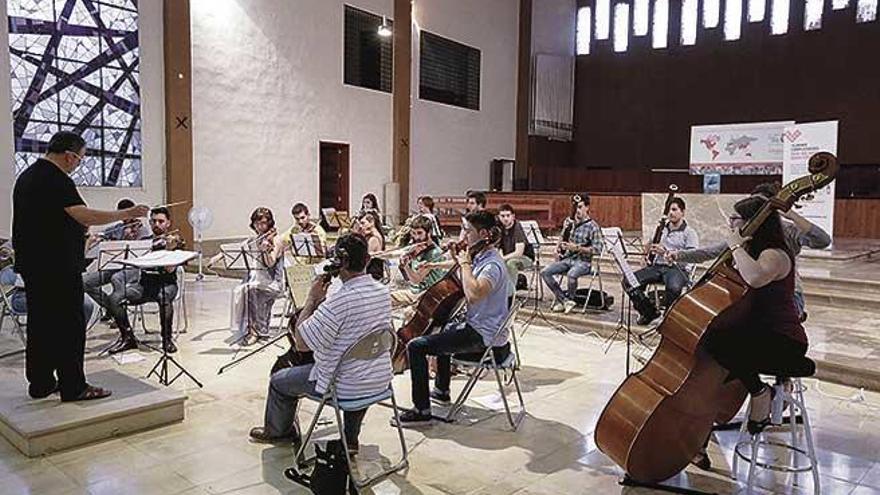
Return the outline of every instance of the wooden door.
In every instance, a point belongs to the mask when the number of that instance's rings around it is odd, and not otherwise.
[[[338,211],[349,211],[349,186],[350,182],[349,171],[349,145],[345,143],[320,142],[319,164],[320,170],[319,196],[321,208],[334,208]]]

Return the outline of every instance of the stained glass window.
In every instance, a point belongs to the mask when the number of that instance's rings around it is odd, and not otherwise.
[[[7,0],[10,57],[12,114],[15,148],[15,170],[17,175],[44,153],[50,137],[60,129],[80,133],[87,142],[87,154],[72,176],[78,186],[138,187],[142,186],[138,22],[137,0]]]

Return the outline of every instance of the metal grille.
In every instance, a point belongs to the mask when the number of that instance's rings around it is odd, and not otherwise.
[[[377,15],[346,5],[345,10],[344,71],[344,83],[356,86],[388,92],[392,92],[392,63],[393,59],[392,38],[379,36],[378,30],[382,23],[382,16]],[[391,19],[386,21],[389,27],[393,26]]]
[[[419,98],[475,110],[480,109],[480,76],[481,54],[479,50],[422,30],[420,40],[420,67]]]

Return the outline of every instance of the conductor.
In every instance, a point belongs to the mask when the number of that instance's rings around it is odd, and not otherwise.
[[[16,254],[16,271],[24,278],[27,297],[28,331],[26,350],[26,376],[29,383],[28,394],[38,400],[59,391],[63,402],[98,399],[111,395],[111,391],[87,384],[83,367],[85,335],[85,322],[82,310],[85,236],[87,227],[142,217],[149,212],[148,207],[141,205],[121,210],[109,211],[91,209],[86,206],[69,175],[78,167],[86,152],[86,144],[82,137],[72,132],[62,131],[51,136],[45,156],[37,160],[19,175],[13,190],[13,244]]]

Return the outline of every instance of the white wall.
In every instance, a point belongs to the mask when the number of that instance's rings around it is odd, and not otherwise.
[[[138,189],[128,188],[80,188],[80,192],[88,205],[97,208],[114,209],[118,198],[129,197],[138,202],[155,205],[162,202],[165,194],[164,143],[164,100],[162,0],[141,0],[139,4],[140,16],[140,72],[143,154],[143,187]],[[0,31],[0,82],[0,151],[0,230],[0,237],[9,237],[11,230],[11,194],[14,183],[13,140],[11,122],[11,116],[8,38],[8,22],[3,22]],[[6,1],[0,1],[0,18],[6,19]]]
[[[318,156],[319,140],[350,143],[351,209],[357,209],[362,194],[373,191],[382,199],[383,184],[391,180],[392,95],[343,84],[343,47],[344,3],[392,18],[392,0],[192,0],[194,148],[195,157],[195,202],[213,209],[215,222],[204,236],[209,239],[232,237],[246,233],[247,214],[258,205],[271,207],[282,225],[288,225],[290,205],[304,200],[316,214],[319,181]],[[414,36],[413,108],[411,150],[411,197],[421,193],[462,194],[465,189],[487,187],[489,161],[495,157],[513,157],[515,144],[515,98],[518,21],[516,0],[416,0],[414,18],[424,28],[482,50],[481,110],[477,112],[418,100],[418,38]]]
[[[417,26],[414,39],[411,169],[411,199],[421,194],[446,195],[463,195],[467,189],[487,189],[489,185],[489,163],[494,158],[515,158],[515,121],[518,44],[518,0],[417,0],[414,7],[414,21]],[[481,50],[481,99],[479,112],[418,99],[418,32],[420,28]]]

